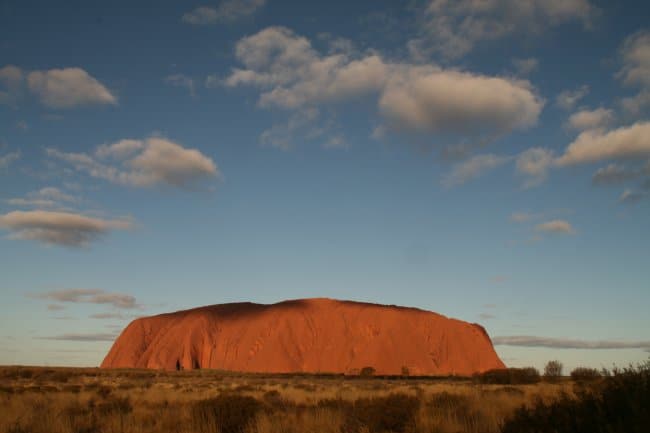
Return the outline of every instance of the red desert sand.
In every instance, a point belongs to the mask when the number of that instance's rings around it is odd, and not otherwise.
[[[287,301],[269,305],[249,303],[222,304],[137,319],[130,323],[115,342],[102,364],[101,368],[144,368],[169,370],[206,368],[244,372],[289,373],[295,372],[355,374],[365,367],[373,367],[377,374],[402,374],[404,366],[413,375],[468,375],[504,366],[483,327],[415,308],[326,299],[304,299]]]

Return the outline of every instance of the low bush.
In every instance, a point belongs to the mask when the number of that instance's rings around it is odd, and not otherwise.
[[[532,407],[521,407],[503,426],[502,433],[518,433],[522,432],[541,433],[647,433],[650,425],[650,363],[643,366],[613,372],[612,377],[606,377],[593,392],[580,393],[577,399],[565,395],[557,401],[549,404],[539,401]]]
[[[572,380],[577,381],[590,381],[599,379],[602,377],[601,372],[593,368],[582,367],[578,367],[571,371],[571,376]]]
[[[262,404],[253,397],[226,393],[213,398],[201,401],[195,404],[192,409],[192,415],[193,431],[200,433],[213,433],[217,431],[220,433],[242,433],[253,421],[258,412],[262,409]]]
[[[524,368],[518,368],[496,369],[490,370],[475,376],[475,380],[483,384],[498,384],[505,385],[528,384],[532,384],[540,382],[541,378],[538,370],[532,367],[526,367]]]
[[[415,397],[403,394],[391,394],[385,397],[366,398],[357,400],[351,405],[348,406],[348,411],[345,424],[350,431],[361,431],[365,428],[371,433],[396,432],[394,433],[410,431],[414,429],[415,421],[415,417],[420,404],[419,400]]]

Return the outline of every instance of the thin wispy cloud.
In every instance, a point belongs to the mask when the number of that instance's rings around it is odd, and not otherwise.
[[[518,73],[518,74],[522,75],[526,75],[530,74],[538,69],[539,65],[539,60],[536,58],[518,58],[512,60],[513,65]]]
[[[571,235],[575,234],[575,230],[571,224],[567,220],[556,219],[545,222],[539,224],[535,226],[535,231],[543,233],[561,235]]]
[[[623,61],[623,68],[618,72],[617,76],[625,86],[631,87],[639,89],[637,94],[631,97],[623,98],[621,102],[624,109],[629,113],[633,115],[639,115],[646,109],[650,107],[650,31],[646,30],[642,30],[628,37],[624,42],[620,50],[620,54]]]
[[[589,0],[573,0],[561,2],[544,0],[532,0],[525,2],[514,0],[503,0],[484,2],[478,2],[471,0],[428,0],[420,19],[420,37],[410,40],[409,45],[412,55],[422,58],[429,58],[436,54],[451,60],[458,59],[473,50],[477,44],[501,39],[516,34],[539,34],[550,28],[569,22],[577,22],[588,28],[595,10]]]
[[[39,339],[44,340],[66,341],[85,342],[112,342],[118,337],[118,333],[94,333],[84,334],[68,333],[53,336],[39,337]]]
[[[89,318],[96,319],[104,320],[107,319],[118,319],[122,320],[128,318],[124,315],[119,313],[97,313],[89,316]]]
[[[172,86],[178,87],[185,88],[192,97],[196,97],[195,81],[190,77],[186,75],[178,73],[170,75],[164,78],[164,82]]]
[[[590,87],[588,85],[584,85],[576,89],[561,91],[556,97],[556,105],[565,110],[572,110],[582,99],[588,95],[590,91]]]
[[[442,185],[447,188],[463,184],[501,166],[508,162],[513,158],[490,154],[484,154],[471,157],[464,161],[454,165],[450,173],[444,176],[442,181]]]
[[[13,206],[22,207],[49,208],[64,208],[69,205],[77,203],[80,199],[77,197],[64,192],[60,189],[55,187],[44,187],[37,191],[30,192],[24,197],[17,197],[6,200],[7,203]]]
[[[519,336],[498,336],[492,338],[493,344],[498,345],[529,347],[544,347],[558,349],[642,349],[646,350],[650,349],[650,341],[631,341],[609,340],[586,340],[533,336],[521,335]]]
[[[122,309],[136,309],[142,307],[136,301],[135,297],[131,295],[118,293],[113,293],[100,289],[73,288],[69,289],[56,290],[43,293],[30,295],[30,297],[37,299],[41,299],[63,303],[81,303],[90,304],[109,305],[115,308]]]
[[[200,6],[184,14],[181,19],[184,23],[197,26],[201,26],[215,24],[221,22],[232,22],[243,18],[252,15],[265,5],[266,0],[223,0],[217,7],[207,6]]]
[[[0,170],[3,170],[8,168],[11,164],[19,159],[21,155],[20,152],[16,151],[15,152],[11,152],[0,156]]]
[[[0,216],[0,229],[10,230],[10,239],[30,240],[37,241],[44,244],[71,247],[85,247],[114,230],[130,230],[134,225],[132,219],[103,219],[76,213],[55,211],[35,210],[31,211],[13,211]]]

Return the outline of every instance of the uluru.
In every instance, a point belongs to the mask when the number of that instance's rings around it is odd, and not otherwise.
[[[116,340],[102,363],[101,368],[141,368],[171,370],[207,368],[243,372],[284,373],[300,372],[353,374],[366,367],[372,367],[377,374],[401,374],[405,368],[413,375],[466,375],[504,367],[483,327],[421,309],[332,299],[317,298],[285,301],[273,304],[237,303],[220,304],[136,319],[130,323]]]

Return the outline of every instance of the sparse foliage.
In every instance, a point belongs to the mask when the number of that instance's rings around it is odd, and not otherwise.
[[[560,361],[556,360],[548,361],[544,369],[544,377],[548,380],[554,380],[561,377],[563,369],[563,365]]]
[[[575,381],[590,381],[600,379],[602,376],[600,371],[596,369],[592,368],[584,367],[578,367],[571,371],[571,378]]]

